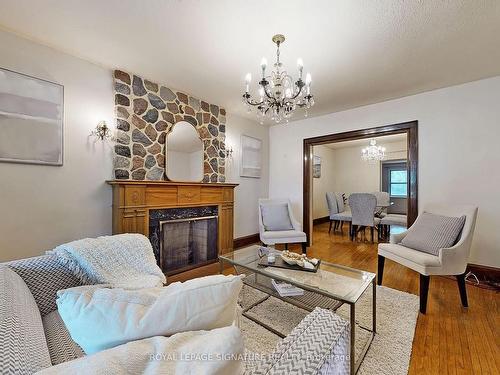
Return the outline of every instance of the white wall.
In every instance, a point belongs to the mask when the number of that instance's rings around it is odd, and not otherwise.
[[[112,166],[112,145],[100,142],[95,143],[87,136],[100,120],[106,120],[110,124],[114,124],[113,86],[111,71],[7,33],[0,30],[0,66],[12,70],[55,82],[64,85],[64,163],[63,167],[0,163],[0,199],[2,213],[0,217],[0,262],[40,254],[58,244],[83,237],[111,233],[111,189],[104,181],[111,178]]]
[[[257,203],[259,198],[265,198],[268,196],[269,176],[269,128],[260,124],[256,121],[251,121],[228,113],[227,117],[226,134],[226,145],[233,148],[233,154],[226,167],[226,180],[229,182],[239,183],[235,190],[235,237],[239,237],[248,235],[258,233],[258,208]],[[258,179],[239,176],[241,155],[240,151],[241,147],[241,136],[242,134],[261,139],[263,141],[262,148],[262,177]]]
[[[359,192],[372,192],[381,190],[381,169],[380,162],[373,163],[369,163],[361,159],[361,151],[362,147],[357,146],[355,147],[347,147],[334,150],[336,177],[334,187],[335,191],[348,193]],[[402,142],[393,142],[391,143],[377,142],[382,146],[386,148],[387,156],[386,160],[402,159],[406,159],[406,144],[403,140]]]
[[[112,71],[0,30],[0,67],[23,73],[64,85],[64,163],[63,167],[0,163],[0,200],[2,207],[0,218],[0,262],[42,254],[59,244],[79,238],[110,234],[112,230],[111,208],[112,204],[111,188],[104,181],[112,178],[112,143],[94,142],[88,135],[100,120],[105,120],[110,124],[114,124],[114,101]],[[228,180],[241,184],[236,188],[235,217],[235,237],[258,233],[257,198],[268,196],[268,159],[269,139],[268,128],[251,121],[227,114],[227,141],[234,147],[233,165],[228,167]],[[239,178],[239,157],[240,137],[242,133],[263,139],[263,175],[261,179]]]
[[[287,196],[292,200],[297,219],[302,217],[302,144],[304,138],[414,120],[419,120],[419,210],[427,203],[435,201],[459,204],[473,204],[480,207],[470,262],[500,267],[500,202],[498,198],[500,182],[500,154],[498,150],[498,140],[500,133],[500,76],[491,78],[354,109],[272,127],[270,131],[270,197]]]
[[[322,158],[321,178],[313,178],[313,219],[324,217],[329,214],[325,196],[327,192],[341,192],[349,194],[355,192],[368,192],[379,191],[381,188],[381,175],[380,162],[372,164],[366,162],[361,159],[361,150],[364,146],[356,146],[333,149],[323,145],[313,147],[313,154]],[[386,143],[382,141],[377,141],[380,145],[386,148],[386,160],[402,159],[406,159],[406,141],[402,141]]]

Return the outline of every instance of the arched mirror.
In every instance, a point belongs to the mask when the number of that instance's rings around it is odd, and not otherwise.
[[[174,125],[173,129],[167,136],[167,142],[166,149],[167,153],[166,174],[169,180],[180,182],[200,182],[203,178],[203,164],[204,160],[203,144],[196,129],[188,122],[182,121]]]

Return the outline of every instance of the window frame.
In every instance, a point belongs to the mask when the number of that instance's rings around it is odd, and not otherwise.
[[[389,193],[390,198],[399,198],[403,199],[408,198],[408,173],[407,169],[401,168],[390,168],[389,166],[388,171],[388,180],[387,182]],[[392,182],[392,172],[396,172],[397,170],[397,172],[402,171],[406,172],[406,181],[404,182]],[[392,185],[406,185],[406,191],[405,195],[393,195],[392,192]]]

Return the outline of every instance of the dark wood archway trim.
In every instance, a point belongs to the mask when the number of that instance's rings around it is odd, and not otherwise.
[[[418,214],[418,121],[413,121],[383,126],[345,132],[304,139],[303,145],[303,230],[306,232],[309,246],[311,242],[312,224],[312,211],[311,207],[312,191],[312,170],[313,146],[344,141],[376,137],[388,135],[406,133],[407,135],[407,145],[409,193],[408,202],[408,227],[414,222]]]

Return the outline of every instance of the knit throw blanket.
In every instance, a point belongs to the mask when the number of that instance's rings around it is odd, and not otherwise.
[[[80,279],[83,284],[107,284],[111,286],[129,289],[135,289],[162,286],[166,281],[165,276],[157,265],[153,250],[148,238],[140,234],[122,234],[110,236],[104,236],[96,238],[88,238],[66,243],[46,253],[56,255],[59,261],[65,265]]]

